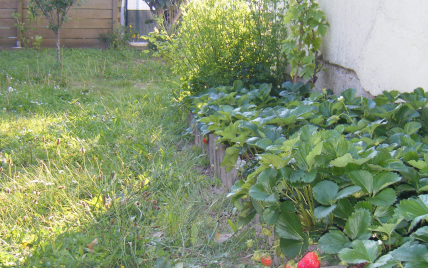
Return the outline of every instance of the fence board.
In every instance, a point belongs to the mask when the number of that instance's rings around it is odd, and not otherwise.
[[[76,8],[81,9],[111,9],[112,5],[111,6],[111,1],[103,0],[91,0],[87,2],[81,2],[83,3],[79,6],[74,7]]]
[[[0,30],[0,37],[6,38],[11,37],[16,37],[17,32],[16,29],[12,28],[3,28],[1,29]]]
[[[117,13],[118,14],[117,8],[118,2],[117,0],[112,0],[112,10],[113,14],[112,19],[112,24],[113,30],[115,30],[117,22],[118,17]]]
[[[60,31],[60,35],[61,39],[72,39],[76,38],[89,39],[95,39],[100,37],[100,34],[104,32],[104,33],[108,31],[110,29],[61,29]],[[39,29],[33,30],[28,32],[28,36],[33,36],[33,37],[37,35],[42,36],[42,37],[47,39],[51,38],[55,38],[54,32],[49,29],[45,29],[41,28],[43,29]]]
[[[111,19],[71,19],[62,25],[61,29],[77,29],[75,28],[82,29],[111,29]],[[45,20],[44,22],[32,26],[39,29],[43,28],[47,28],[45,27],[49,25],[48,24]],[[27,19],[24,19],[24,22],[27,23]]]
[[[10,39],[0,38],[0,47],[12,47],[16,46],[16,39]]]
[[[114,23],[120,21],[120,11],[122,0],[88,0],[82,1],[80,6],[75,6],[69,11],[67,15],[70,19],[61,28],[61,44],[70,47],[80,47],[103,46],[103,42],[99,41],[100,33],[112,31]],[[42,18],[43,21],[36,24],[30,25],[27,18],[28,12],[28,4],[31,0],[0,0],[0,46],[15,46],[18,37],[17,28],[13,25],[16,23],[11,14],[14,12],[22,13],[23,21],[29,29],[27,33],[27,37],[33,37],[38,34],[43,37],[42,47],[55,47],[54,33],[45,27],[49,24],[46,19]],[[35,28],[32,30],[29,28]]]
[[[80,6],[76,5],[72,8],[83,9],[111,9],[111,0],[88,0],[88,2],[84,1],[83,0],[80,4]],[[2,8],[1,3],[2,1],[9,2],[13,2],[17,0],[0,0],[0,8]],[[26,7],[28,6],[29,0],[24,0],[23,2],[23,6]]]
[[[17,5],[17,2],[14,0],[0,0],[0,9],[16,9]]]
[[[18,12],[16,8],[12,9],[14,8],[11,9],[0,9],[0,18],[5,19],[13,19],[12,13]]]
[[[67,17],[71,18],[88,19],[94,18],[99,19],[111,19],[112,17],[112,10],[104,9],[72,9],[67,13]],[[23,11],[24,17],[27,17],[29,12],[28,8],[24,8]],[[47,20],[44,17],[43,20]]]
[[[16,20],[14,19],[0,19],[0,28],[13,28],[17,29],[16,28],[14,25],[15,22],[16,24]]]

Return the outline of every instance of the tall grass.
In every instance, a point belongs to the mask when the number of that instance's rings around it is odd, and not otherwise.
[[[0,266],[11,267],[181,267],[204,265],[227,267],[239,256],[237,248],[244,236],[233,238],[221,244],[214,242],[216,236],[231,231],[226,222],[234,217],[233,207],[224,195],[210,192],[218,181],[206,178],[198,172],[196,167],[206,165],[208,159],[202,152],[189,144],[188,137],[181,136],[186,126],[185,115],[172,102],[177,79],[171,73],[168,66],[141,55],[135,50],[78,50],[64,49],[61,63],[56,63],[54,50],[0,51],[0,186]]]

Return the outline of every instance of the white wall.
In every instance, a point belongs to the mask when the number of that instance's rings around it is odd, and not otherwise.
[[[338,90],[343,90],[349,87],[356,87],[360,84],[362,89],[373,95],[379,94],[385,90],[413,91],[416,87],[421,87],[428,91],[428,0],[319,0],[320,7],[325,13],[330,26],[323,44],[323,56],[327,63],[327,73],[320,80],[317,86],[326,87],[321,83],[333,83],[333,87],[340,85],[344,88],[334,88]],[[355,77],[341,77],[341,71]],[[346,86],[353,83],[357,86]]]
[[[128,4],[127,9],[130,10],[150,10],[149,6],[142,0],[128,0]]]

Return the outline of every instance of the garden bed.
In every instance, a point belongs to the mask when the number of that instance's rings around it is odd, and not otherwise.
[[[302,256],[307,249],[308,241],[313,240],[325,255],[338,256],[342,261],[356,265],[366,262],[369,267],[390,267],[400,262],[419,264],[424,261],[413,259],[401,259],[400,255],[411,249],[427,251],[426,247],[418,242],[428,242],[421,237],[428,229],[420,220],[425,217],[422,210],[428,207],[425,201],[428,182],[425,178],[428,171],[427,94],[420,88],[411,93],[386,92],[372,100],[355,96],[355,90],[346,90],[339,97],[317,92],[310,92],[305,85],[286,82],[279,91],[274,91],[267,85],[245,89],[240,82],[231,87],[214,88],[188,99],[196,120],[194,124],[195,141],[200,147],[202,138],[211,136],[220,151],[211,156],[209,148],[207,153],[213,158],[214,166],[224,157],[221,166],[233,171],[243,154],[249,156],[251,166],[246,163],[240,173],[246,174],[232,186],[229,196],[241,211],[240,222],[246,226],[258,213],[261,224],[273,229],[278,238],[280,250],[275,253],[287,257]],[[232,179],[219,170],[217,174],[227,187]],[[421,211],[408,211],[412,207],[418,207]],[[273,252],[277,246],[270,245]],[[414,258],[420,255],[414,251]],[[374,252],[367,255],[363,252]]]

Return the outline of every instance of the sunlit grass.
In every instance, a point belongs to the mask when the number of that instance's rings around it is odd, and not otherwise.
[[[38,51],[25,50],[10,52],[0,52],[0,95],[0,265],[8,267],[123,267],[165,267],[179,263],[216,265],[223,259],[230,261],[240,240],[232,240],[223,244],[214,243],[216,233],[231,232],[225,220],[234,216],[230,202],[224,195],[211,194],[210,189],[219,182],[208,179],[198,173],[195,167],[206,165],[207,159],[200,150],[190,145],[187,137],[182,136],[186,126],[186,115],[171,102],[177,80],[167,67],[133,50],[116,51],[88,50],[64,50],[63,62],[58,65],[51,50]]]

